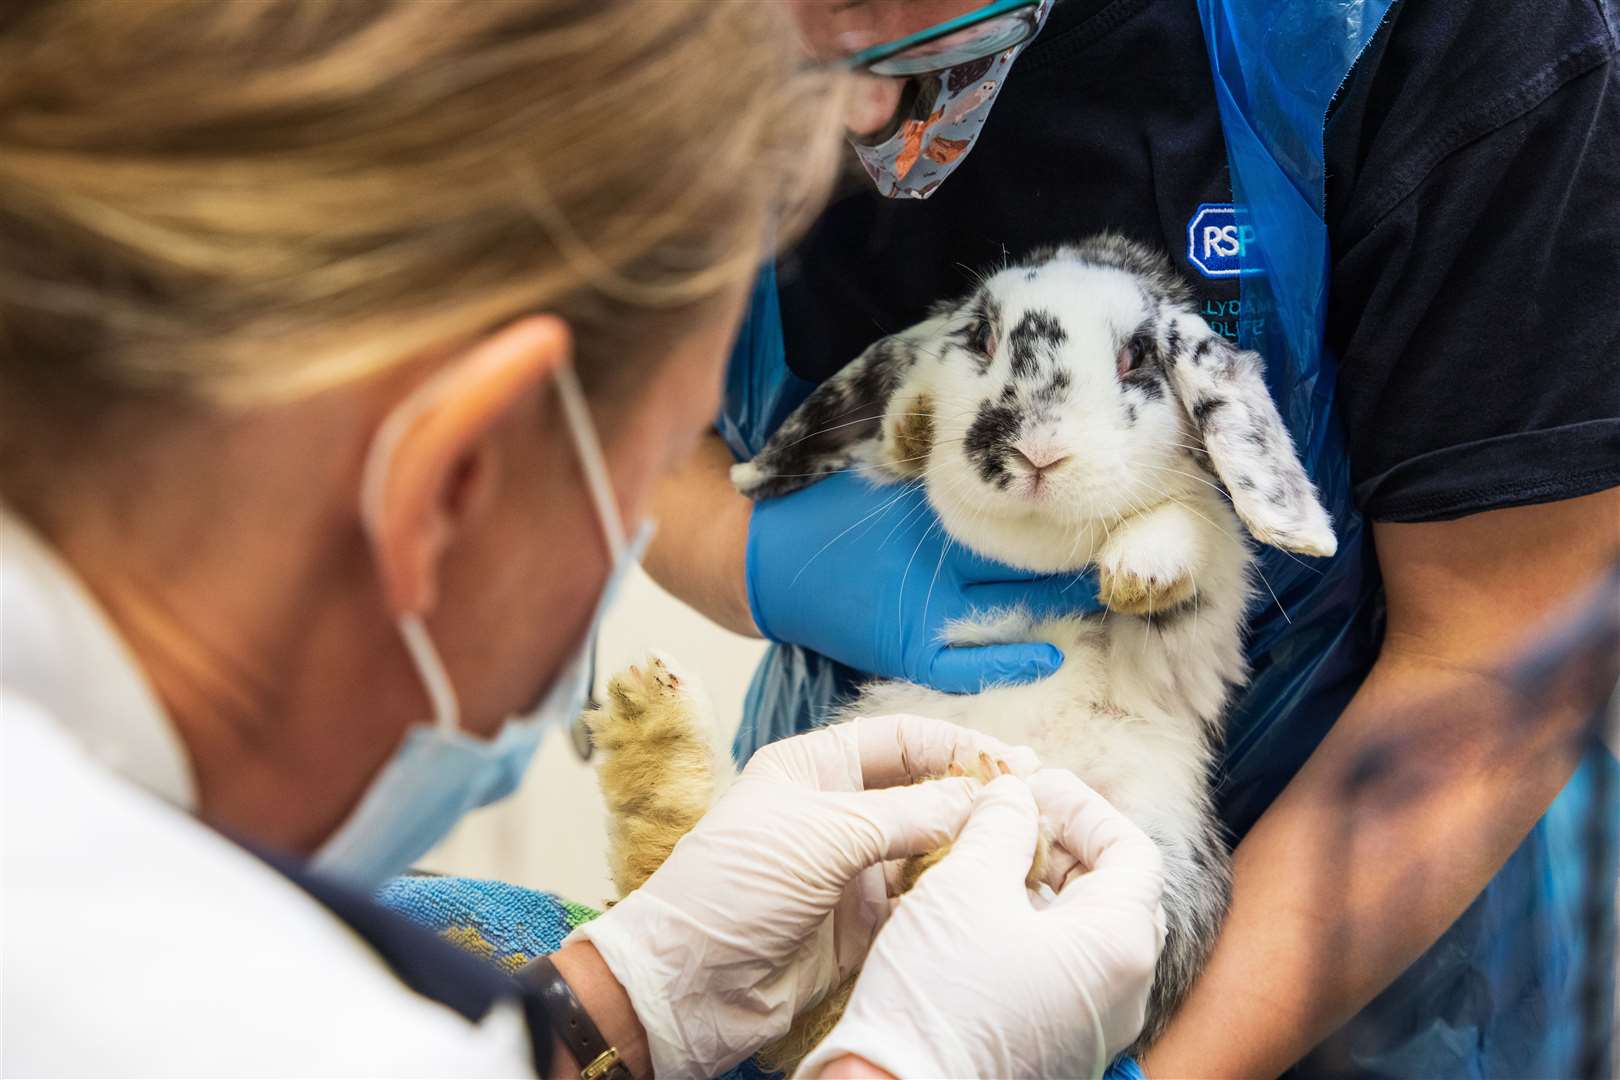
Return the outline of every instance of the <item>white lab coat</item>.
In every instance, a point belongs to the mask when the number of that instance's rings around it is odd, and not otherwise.
[[[191,816],[197,793],[184,747],[117,633],[73,574],[12,516],[0,514],[0,752],[3,756],[3,906],[0,910],[0,1070],[6,1075],[481,1075],[534,1075],[524,1021],[514,1004],[502,1004],[477,1025],[407,989],[353,931],[281,875]]]

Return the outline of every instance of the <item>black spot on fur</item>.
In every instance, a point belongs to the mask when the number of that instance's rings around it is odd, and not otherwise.
[[[1161,361],[1162,357],[1159,346],[1160,320],[1156,315],[1150,313],[1130,338],[1129,346],[1134,350],[1138,359],[1144,366],[1148,363]],[[1144,304],[1149,301],[1144,296]]]
[[[1127,389],[1139,391],[1146,400],[1160,400],[1165,396],[1166,390],[1164,374],[1155,366],[1143,366],[1126,373],[1121,379],[1121,385]]]
[[[1016,384],[1009,383],[1004,386],[1000,395],[1000,401],[1007,404],[1011,404],[1016,402],[1018,396]]]
[[[1125,406],[1125,416],[1127,426],[1134,426],[1138,420],[1138,411],[1135,404],[1127,402]]]
[[[1066,400],[1068,392],[1072,384],[1072,376],[1065,370],[1056,370],[1051,375],[1047,383],[1035,392],[1034,398],[1038,404],[1047,406],[1059,404]]]
[[[1221,408],[1227,404],[1226,399],[1206,397],[1199,399],[1192,404],[1191,413],[1195,423],[1201,432],[1206,430],[1212,416]]]
[[[1191,361],[1194,366],[1200,366],[1204,358],[1214,346],[1216,338],[1212,337],[1205,337],[1192,350],[1190,356]]]
[[[847,393],[852,405],[867,412],[881,411],[905,374],[915,361],[915,355],[891,339],[886,339],[874,345],[868,357],[869,362],[860,364],[850,379]]]
[[[1049,355],[1067,340],[1067,334],[1057,317],[1045,309],[1032,309],[1026,312],[1008,335],[1008,341],[1011,352],[1011,370],[1015,378],[1031,378],[1036,374],[1038,366],[1037,352]]]
[[[1011,348],[1011,372],[1014,378],[1028,380],[1035,376],[1037,368],[1037,360],[1033,348],[1026,343],[1014,343]]]
[[[1058,346],[1067,341],[1067,333],[1056,315],[1043,309],[1031,309],[1024,314],[1013,333],[1015,337],[1021,332],[1029,334],[1039,341],[1052,346]]]
[[[743,493],[755,501],[771,499],[792,493],[836,471],[853,466],[855,458],[849,453],[820,459],[811,465],[796,467],[790,464],[779,474],[767,475]],[[769,466],[770,462],[763,458],[756,459],[763,466]]]
[[[988,482],[1007,475],[1005,465],[1011,442],[1019,433],[1019,413],[1010,405],[983,403],[964,437],[963,447],[965,456],[976,468],[981,478]]]
[[[1237,477],[1235,481],[1235,486],[1242,490],[1249,491],[1255,490],[1256,485],[1253,479],[1249,476],[1245,474]]]

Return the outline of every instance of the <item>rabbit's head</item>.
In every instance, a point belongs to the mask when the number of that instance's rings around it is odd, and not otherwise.
[[[1030,525],[1065,537],[1146,509],[1209,469],[1223,482],[1238,515],[1259,540],[1299,552],[1325,556],[1336,547],[1331,526],[1264,385],[1260,357],[1231,347],[1192,310],[1189,292],[1162,256],[1113,235],[1043,252],[994,274],[962,300],[939,306],[925,322],[879,341],[820,388],[784,423],[758,457],[732,473],[739,489],[755,498],[784,494],[836,470],[857,467],[889,479],[919,478],[952,533],[993,555],[1012,557],[977,538]]]

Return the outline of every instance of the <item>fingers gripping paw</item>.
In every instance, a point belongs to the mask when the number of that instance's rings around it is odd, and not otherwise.
[[[950,776],[968,776],[987,783],[1012,771],[1006,762],[994,759],[982,750],[976,758],[964,764],[953,759],[943,775]],[[903,866],[893,891],[897,897],[912,889],[925,871],[940,862],[951,849],[948,845],[908,859]],[[1038,835],[1036,850],[1025,883],[1027,888],[1034,889],[1042,882],[1049,859],[1049,836],[1044,824]]]

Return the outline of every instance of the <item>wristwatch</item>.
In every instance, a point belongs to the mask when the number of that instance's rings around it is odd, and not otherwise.
[[[551,1030],[569,1050],[578,1065],[582,1080],[633,1080],[630,1071],[620,1058],[618,1051],[605,1040],[569,985],[548,957],[540,957],[522,971],[522,980],[539,998]]]

